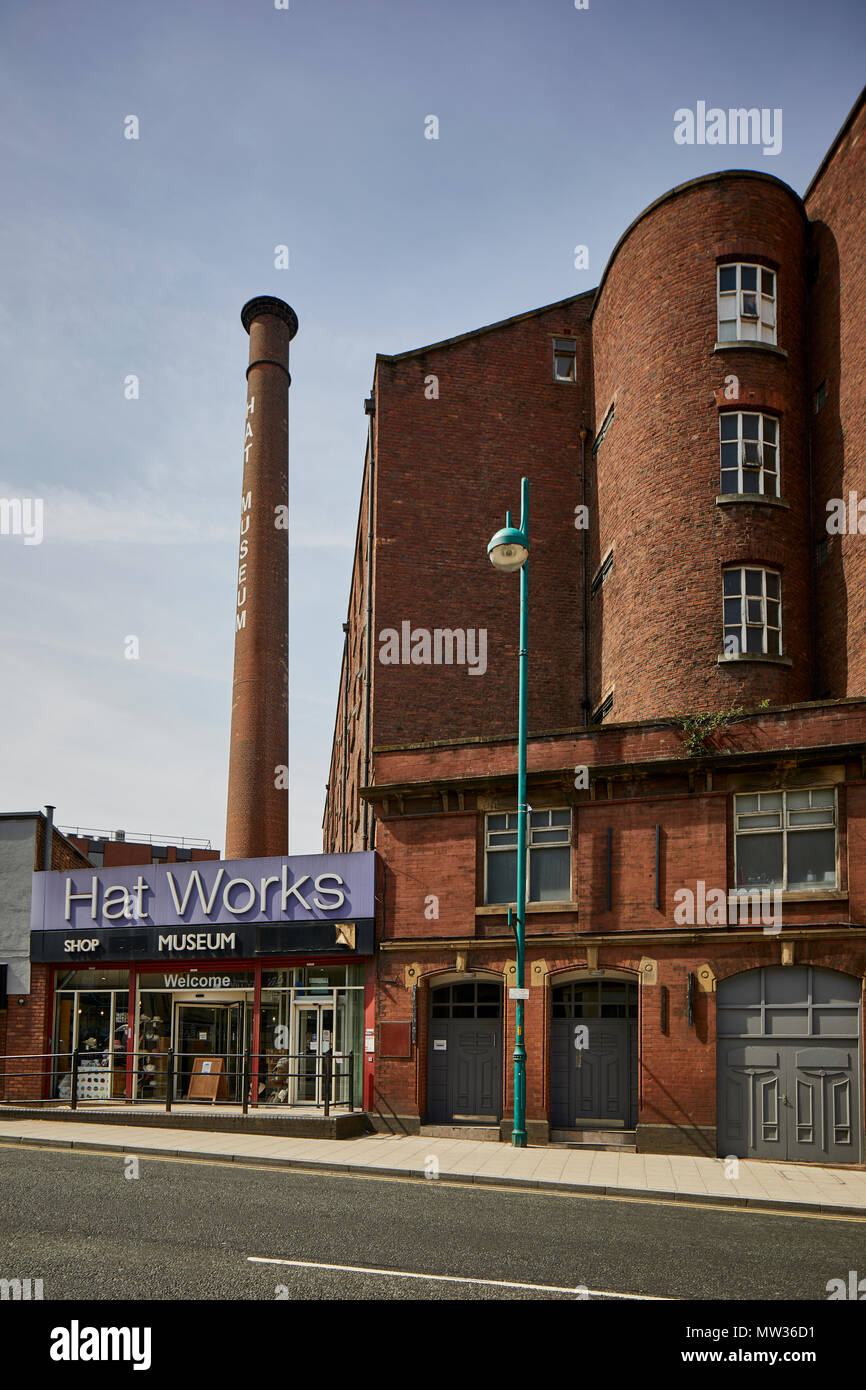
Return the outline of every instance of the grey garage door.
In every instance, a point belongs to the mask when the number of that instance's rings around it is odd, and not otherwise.
[[[583,980],[557,987],[552,991],[550,1124],[553,1128],[600,1127],[633,1129],[637,1110],[637,985],[619,981]],[[584,1026],[586,1034],[577,1033]]]
[[[764,967],[722,980],[717,990],[718,1078],[717,1119],[719,1154],[807,1162],[862,1162],[860,1013],[862,989],[858,978],[827,969],[804,967]]]
[[[502,987],[495,983],[472,981],[442,986],[431,991],[427,1118],[430,1123],[496,1124],[501,1117],[502,1063]]]

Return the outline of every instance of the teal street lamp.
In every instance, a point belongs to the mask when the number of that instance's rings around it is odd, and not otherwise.
[[[487,547],[489,558],[496,568],[507,575],[520,570],[519,676],[518,683],[518,838],[517,853],[516,920],[517,983],[514,1061],[514,1115],[512,1143],[516,1147],[526,1147],[526,1056],[524,1030],[524,989],[527,822],[528,809],[526,794],[527,733],[528,606],[529,506],[529,483],[525,476],[521,481],[521,519],[519,528],[512,527],[511,512],[506,512],[506,527],[494,535]],[[511,926],[511,908],[507,915]]]

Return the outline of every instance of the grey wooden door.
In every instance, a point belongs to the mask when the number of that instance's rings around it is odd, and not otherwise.
[[[634,1128],[637,1104],[637,987],[623,981],[577,981],[554,989],[552,999],[551,1048],[551,1098],[550,1123],[553,1128],[595,1127]]]
[[[427,1118],[430,1123],[494,1124],[501,1118],[502,1068],[502,989],[497,983],[473,982],[443,986],[431,991]]]
[[[834,971],[805,967],[766,967],[728,978],[718,986],[718,1102],[717,1106],[718,1150],[720,1154],[804,1162],[856,1163],[862,1161],[860,1010],[860,979]]]

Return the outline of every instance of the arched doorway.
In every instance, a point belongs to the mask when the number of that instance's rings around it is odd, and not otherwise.
[[[861,1077],[861,984],[858,978],[831,970],[809,966],[757,968],[719,981],[717,992],[717,1129],[719,1154],[825,1164],[862,1162]]]
[[[592,979],[584,977],[552,988],[550,1125],[555,1129],[594,1128],[634,1129],[637,1116],[637,1050],[638,984],[620,979]]]
[[[494,980],[471,979],[431,987],[428,1057],[427,1120],[432,1124],[497,1124],[501,1118],[502,1072],[502,985]]]

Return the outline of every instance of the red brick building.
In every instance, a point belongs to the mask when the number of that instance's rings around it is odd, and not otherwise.
[[[389,1127],[470,1126],[491,1137],[510,1134],[515,948],[505,913],[515,891],[518,584],[489,565],[485,546],[530,479],[528,760],[527,1125],[530,1141],[634,1143],[638,1149],[853,1163],[863,1162],[863,980],[866,973],[866,514],[864,415],[864,99],[860,98],[804,198],[770,174],[735,170],[692,180],[659,197],[621,236],[597,289],[412,352],[377,357],[324,827],[325,851],[376,848],[385,871],[378,937],[375,1071],[367,1108]]]

